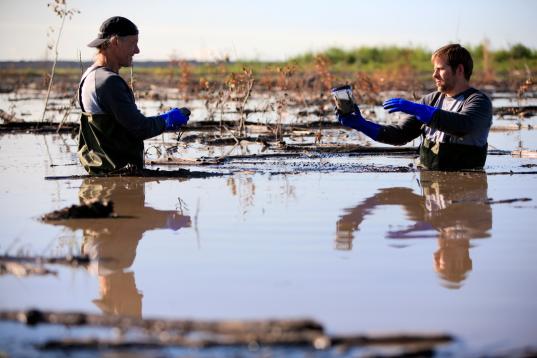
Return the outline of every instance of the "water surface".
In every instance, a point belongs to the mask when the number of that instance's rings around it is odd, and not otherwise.
[[[537,277],[535,229],[537,175],[492,175],[502,170],[529,171],[534,161],[503,156],[488,156],[487,173],[361,173],[363,165],[408,165],[412,157],[332,156],[300,160],[308,165],[298,165],[294,159],[283,160],[264,167],[249,166],[248,171],[218,167],[190,169],[220,171],[229,175],[204,179],[98,178],[79,180],[44,180],[44,176],[84,174],[76,163],[74,139],[52,135],[0,135],[1,250],[2,254],[52,256],[88,254],[94,261],[87,269],[52,266],[58,276],[0,276],[0,310],[37,308],[45,310],[76,311],[147,318],[248,319],[310,317],[322,323],[330,333],[399,332],[447,332],[462,340],[465,352],[485,352],[536,345],[537,339]],[[46,223],[39,219],[46,212],[95,199],[113,200],[118,218],[68,220]],[[3,342],[17,333],[11,324],[1,324],[0,333]],[[502,200],[519,198],[532,199],[501,204]],[[313,166],[330,170],[299,170]]]

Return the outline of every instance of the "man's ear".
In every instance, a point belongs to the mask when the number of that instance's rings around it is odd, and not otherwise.
[[[465,72],[464,70],[464,66],[463,64],[459,64],[457,67],[456,72],[456,74],[459,74],[464,77]]]
[[[110,44],[116,46],[118,45],[118,37],[116,36],[114,36],[110,38]]]

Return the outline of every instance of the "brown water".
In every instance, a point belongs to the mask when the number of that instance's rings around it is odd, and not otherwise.
[[[39,308],[44,310],[77,311],[148,318],[247,319],[310,317],[322,323],[330,333],[405,332],[446,332],[459,338],[454,354],[479,355],[526,347],[537,348],[537,277],[535,228],[537,175],[495,175],[510,170],[518,172],[535,170],[536,160],[489,154],[485,173],[470,174],[418,172],[384,173],[363,173],[365,166],[408,166],[414,159],[404,156],[374,156],[318,155],[266,160],[246,159],[218,166],[198,167],[190,169],[218,171],[229,175],[204,179],[97,178],[80,180],[44,180],[45,176],[85,174],[76,163],[76,141],[67,135],[0,135],[1,254],[55,256],[88,254],[93,260],[87,269],[50,265],[58,275],[21,277],[0,275],[0,310]],[[119,218],[66,220],[46,224],[39,219],[44,213],[94,199],[112,200]],[[0,351],[33,355],[23,348],[47,335],[70,336],[68,332],[52,328],[31,331],[12,323],[0,323]],[[537,149],[536,133],[528,129],[506,133],[492,132],[490,141],[500,149]],[[244,154],[258,151],[256,145],[227,148],[203,148],[193,145],[179,147],[183,157],[218,156],[225,153]],[[157,148],[161,139],[147,142]],[[341,134],[334,134],[334,141],[341,140]]]
[[[271,166],[293,167],[296,174],[272,175],[263,170],[243,172],[208,179],[166,180],[123,178],[73,180],[43,180],[46,175],[83,174],[80,166],[49,166],[51,160],[57,164],[74,162],[74,140],[48,135],[2,135],[0,139],[2,254],[52,256],[87,254],[94,260],[87,270],[52,266],[59,275],[21,278],[9,275],[0,276],[0,309],[41,309],[166,318],[237,319],[311,317],[323,323],[330,333],[439,331],[453,334],[463,341],[466,352],[487,352],[514,347],[534,346],[537,339],[536,311],[537,277],[535,229],[537,175],[503,175],[440,173],[358,173],[348,169],[366,164],[405,164],[411,159],[394,157],[328,157],[301,160],[313,167],[333,166],[331,171],[295,170],[306,166],[282,161]],[[47,223],[38,220],[43,213],[96,198],[113,200],[119,218],[70,220]],[[491,155],[487,166],[490,173],[509,167],[519,171],[532,160]],[[17,331],[5,323],[0,331],[5,340]],[[526,197],[533,200],[524,202],[496,203],[502,200]]]

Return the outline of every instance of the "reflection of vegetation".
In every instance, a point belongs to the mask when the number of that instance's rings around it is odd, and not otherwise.
[[[251,177],[237,176],[239,177],[231,177],[227,179],[227,184],[230,189],[233,196],[237,196],[239,200],[239,205],[242,215],[246,214],[251,207],[253,207],[256,189],[256,185]]]

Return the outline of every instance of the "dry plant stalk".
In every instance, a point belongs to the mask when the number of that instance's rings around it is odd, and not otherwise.
[[[330,62],[329,58],[324,55],[317,55],[315,58],[315,67],[317,75],[320,80],[321,87],[320,89],[321,93],[325,93],[325,92],[330,90],[333,86],[333,81],[334,77],[330,71]]]
[[[379,100],[380,87],[377,81],[374,80],[371,76],[366,73],[362,72],[357,72],[353,86],[354,94],[357,98],[358,103],[363,104],[377,104],[381,103],[380,98]]]
[[[63,125],[71,113],[72,109],[75,108],[76,104],[78,100],[78,90],[76,90],[71,98],[69,106],[65,109],[65,111],[64,115],[57,128],[56,133],[57,134],[59,133]],[[81,78],[84,72],[81,56],[81,52],[79,51],[78,50],[79,61],[81,76]]]
[[[289,89],[290,81],[292,77],[296,71],[296,66],[292,65],[287,65],[283,67],[277,67],[276,71],[278,75],[277,82],[277,86],[279,89],[280,93],[277,97],[276,106],[277,118],[276,131],[275,135],[277,140],[281,142],[283,140],[282,121],[283,115],[288,107]]]
[[[223,124],[224,118],[224,112],[230,98],[231,94],[224,80],[220,85],[217,91],[217,98],[216,109],[220,108],[220,136],[223,137],[224,128]],[[223,78],[227,78],[227,68],[222,61],[218,67],[218,71],[219,75]]]
[[[226,80],[226,85],[231,96],[233,93],[233,99],[237,102],[236,109],[239,114],[238,136],[241,137],[246,135],[245,121],[247,116],[245,109],[247,102],[251,95],[254,83],[255,82],[252,69],[243,66],[242,72],[238,73],[231,73]]]
[[[214,121],[214,114],[216,110],[216,106],[210,106],[213,102],[215,92],[213,84],[206,78],[202,77],[199,81],[199,96],[204,99],[204,103],[207,113],[207,120]]]
[[[61,18],[61,23],[59,29],[57,38],[55,43],[51,45],[49,43],[49,49],[54,49],[54,58],[49,81],[41,122],[44,122],[49,99],[54,77],[55,72],[55,68],[58,60],[59,52],[58,48],[66,18],[72,19],[72,17],[76,14],[81,12],[76,9],[69,9],[67,6],[66,0],[55,0],[47,4],[47,7],[51,7],[54,13]]]
[[[178,61],[179,73],[179,79],[178,88],[183,97],[184,100],[187,101],[189,100],[189,90],[190,80],[192,76],[192,69],[189,63],[184,60]]]
[[[245,90],[244,97],[240,106],[240,111],[239,134],[241,136],[245,136],[246,134],[245,122],[246,120],[245,110],[246,104],[251,94],[255,80],[254,81],[253,73],[251,68],[243,67],[243,76],[242,78],[244,82]]]
[[[490,50],[490,44],[489,40],[484,40],[482,44],[483,58],[483,76],[482,81],[485,83],[493,83],[495,79],[495,76],[492,64],[492,62]]]
[[[132,63],[130,67],[129,66],[130,76],[130,86],[134,96],[137,100],[138,96],[136,94],[135,89],[136,79],[135,81],[134,74],[134,66]]]
[[[319,130],[315,137],[315,143],[320,144],[322,136],[322,125],[324,109],[324,96],[333,86],[334,81],[334,77],[330,71],[330,61],[327,56],[321,55],[317,55],[315,58],[315,66],[318,77],[319,76],[321,85],[320,92],[319,111],[320,115]]]
[[[179,66],[179,61],[176,56],[175,54],[172,54],[168,63],[168,85],[171,87],[175,81],[176,70]]]
[[[525,64],[526,76],[526,80],[518,87],[517,92],[517,97],[520,101],[525,94],[527,92],[533,88],[535,84],[531,71],[528,66],[529,65]]]

